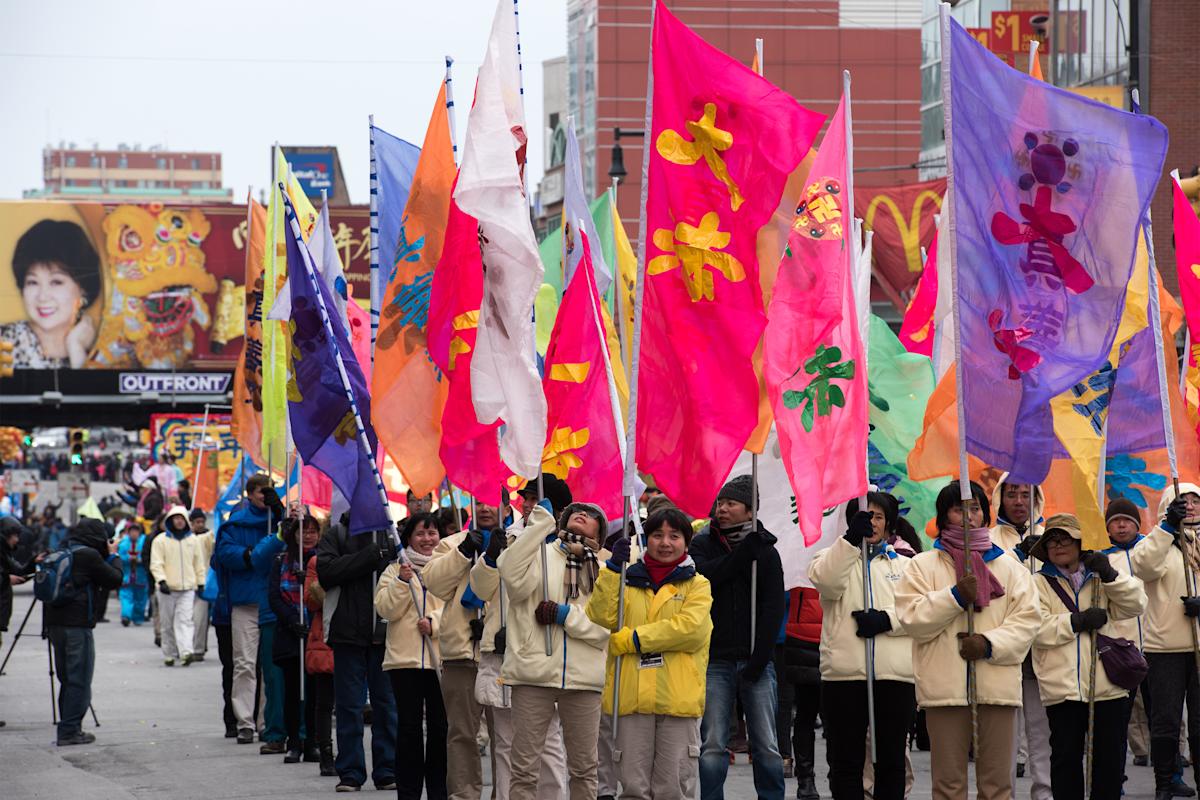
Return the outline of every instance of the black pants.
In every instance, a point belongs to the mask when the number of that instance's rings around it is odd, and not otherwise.
[[[821,713],[827,737],[830,789],[834,800],[860,800],[864,797],[863,770],[867,745],[868,709],[866,681],[822,681],[820,692]],[[875,681],[876,760],[874,764],[875,782],[873,797],[877,800],[903,800],[905,786],[905,752],[908,734],[915,711],[915,693],[913,684],[895,681]]]
[[[313,685],[310,674],[305,673],[304,688],[304,701],[300,696],[300,662],[298,657],[276,661],[276,666],[282,671],[284,678],[284,721],[290,750],[301,749],[301,715],[303,711],[304,731],[304,738],[312,737],[315,732],[314,722],[315,704],[313,700]]]
[[[1151,741],[1151,759],[1155,776],[1156,791],[1168,789],[1172,784],[1178,763],[1178,741],[1184,703],[1186,699],[1188,722],[1188,741],[1196,775],[1200,776],[1200,764],[1196,763],[1200,748],[1200,687],[1197,680],[1195,655],[1190,652],[1180,653],[1146,653],[1149,669],[1146,684],[1151,702],[1147,707]]]
[[[777,647],[776,670],[779,700],[776,719],[778,748],[782,757],[794,757],[794,773],[797,778],[814,777],[815,723],[820,710],[820,682],[794,682],[787,680],[789,671],[783,663],[784,659],[779,654],[783,647]]]
[[[233,669],[234,668],[232,648],[232,626],[228,624],[214,624],[218,649],[218,655],[221,665],[221,676],[223,700],[223,716],[226,729],[236,731],[237,721],[233,711],[231,697]]]
[[[395,766],[398,800],[421,800],[423,786],[428,800],[446,800],[447,742],[448,730],[446,713],[436,672],[430,669],[398,669],[387,671],[392,684],[397,710],[397,728]],[[424,745],[422,741],[422,715],[425,722]]]
[[[1050,761],[1052,794],[1055,800],[1080,800],[1084,797],[1085,771],[1085,750],[1088,716],[1088,703],[1079,701],[1068,701],[1046,707],[1050,731]],[[1121,759],[1126,739],[1126,698],[1095,702],[1093,756],[1093,772],[1091,786],[1091,800],[1119,800],[1122,792],[1123,763]]]
[[[332,746],[332,716],[334,704],[334,687],[332,673],[310,673],[309,676],[312,693],[313,718],[312,722],[317,745],[321,747]],[[308,733],[311,738],[314,733]]]

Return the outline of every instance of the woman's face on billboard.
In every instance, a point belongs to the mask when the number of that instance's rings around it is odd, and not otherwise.
[[[22,291],[25,308],[31,324],[42,331],[61,331],[64,335],[75,323],[83,304],[81,287],[62,267],[54,263],[39,262],[31,265],[26,274]]]

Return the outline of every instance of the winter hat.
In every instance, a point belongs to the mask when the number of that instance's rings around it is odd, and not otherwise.
[[[599,537],[602,544],[608,532],[608,520],[602,509],[597,505],[585,502],[570,502],[563,510],[558,518],[558,527],[561,531],[566,529],[566,525],[572,515],[579,511],[583,511],[599,521]]]
[[[1119,497],[1109,503],[1105,513],[1105,521],[1106,525],[1115,519],[1120,518],[1128,519],[1133,522],[1140,528],[1141,524],[1141,518],[1135,503],[1124,497]]]
[[[721,489],[717,496],[717,500],[723,499],[736,501],[745,505],[749,510],[753,505],[754,488],[751,475],[740,475],[729,480]]]
[[[1050,534],[1056,531],[1066,532],[1073,539],[1082,543],[1082,534],[1080,524],[1076,516],[1071,514],[1060,513],[1052,516],[1045,521],[1044,533],[1035,545],[1031,548],[1030,555],[1040,561],[1047,562],[1047,544]]]
[[[189,520],[207,520],[207,515],[202,509],[196,508],[191,511],[189,515]]]
[[[551,473],[544,473],[542,477],[542,488],[545,499],[549,500],[557,515],[561,514],[572,502],[573,498],[570,490],[566,483]],[[536,480],[531,480],[517,493],[523,496],[529,496],[536,499],[538,487]]]
[[[675,504],[665,495],[660,493],[655,495],[650,498],[646,505],[647,517],[659,511],[671,508],[676,508]]]

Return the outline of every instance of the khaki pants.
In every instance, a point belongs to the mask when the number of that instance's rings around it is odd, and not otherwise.
[[[1128,747],[1134,756],[1149,756],[1149,725],[1144,706],[1141,691],[1135,692],[1133,707],[1128,727]]]
[[[475,699],[476,664],[472,661],[452,661],[442,663],[441,691],[448,722],[447,745],[447,772],[446,781],[449,800],[478,800],[482,791],[483,779],[477,739],[483,708]],[[494,736],[489,720],[489,736]]]
[[[870,732],[868,731],[865,748],[863,783],[864,793],[870,797],[874,788],[874,770],[870,755]],[[904,751],[905,763],[905,780],[904,797],[909,798],[915,779],[909,750],[906,746]]]
[[[601,713],[597,752],[598,761],[597,772],[597,789],[599,797],[616,797],[618,793],[618,784],[619,774],[613,748],[612,723],[612,716]]]
[[[254,710],[256,686],[256,668],[259,645],[258,605],[236,605],[231,610],[231,633],[234,661],[231,694],[231,699],[238,729],[256,729]]]
[[[614,753],[620,773],[621,800],[695,800],[698,783],[698,762],[700,750],[700,719],[659,715],[633,714],[620,717],[618,728],[618,743]]]
[[[519,685],[512,687],[511,698],[512,712],[517,722],[511,748],[511,765],[510,800],[534,800],[537,792],[537,767],[549,724],[556,706],[562,726],[566,756],[570,800],[594,800],[597,796],[597,742],[600,720],[601,695],[599,691],[571,690]]]
[[[1027,745],[1026,763],[1028,776],[1031,780],[1030,800],[1053,800],[1050,782],[1050,727],[1045,707],[1042,703],[1037,678],[1023,678],[1022,684],[1023,698],[1023,708],[1020,717]]]
[[[193,618],[194,628],[194,637],[193,652],[198,655],[206,655],[209,626],[209,613],[210,603],[197,595],[194,602]]]
[[[968,793],[968,755],[972,741],[970,710],[965,706],[926,708],[926,719],[931,745],[932,800],[966,800]],[[978,705],[979,752],[975,753],[975,764],[977,800],[1009,800],[1013,797],[1012,776],[1015,737],[1016,707]]]
[[[537,800],[565,800],[567,787],[565,782],[566,761],[562,737],[562,729],[556,713],[550,721],[540,756],[540,769],[537,782]],[[492,745],[495,762],[493,785],[496,800],[509,800],[509,790],[511,778],[511,749],[513,734],[513,717],[511,708],[493,707],[491,711],[494,723]]]

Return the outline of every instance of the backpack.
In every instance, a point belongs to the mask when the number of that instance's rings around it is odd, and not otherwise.
[[[68,543],[47,555],[43,561],[38,565],[34,579],[34,594],[36,599],[49,606],[61,608],[69,604],[82,589],[73,581],[73,562],[75,553],[85,545]]]

